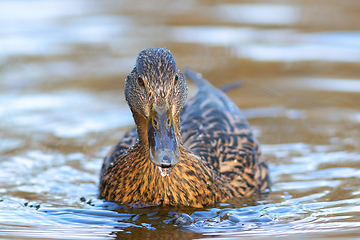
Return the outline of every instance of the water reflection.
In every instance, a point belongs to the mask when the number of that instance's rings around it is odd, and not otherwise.
[[[130,114],[122,115],[120,111],[129,112],[125,104],[121,106],[119,102],[108,102],[104,103],[99,95],[95,96],[81,91],[65,91],[63,92],[54,92],[50,94],[22,95],[15,94],[15,95],[10,94],[0,97],[0,116],[6,117],[6,121],[17,127],[24,126],[35,128],[34,130],[50,132],[59,137],[73,137],[82,135],[91,132],[95,132],[113,128],[120,126],[132,124],[133,120]],[[5,103],[9,101],[13,103],[10,105]],[[104,95],[103,99],[109,98]]]
[[[357,22],[358,14],[355,2],[340,3],[316,1],[310,4],[290,1],[286,5],[281,2],[250,4],[199,1],[187,1],[178,3],[133,1],[118,2],[36,0],[32,1],[0,1],[0,149],[0,238],[42,239],[82,239],[135,238],[175,239],[256,237],[261,238],[334,237],[351,239],[358,234],[360,218],[360,142],[359,81],[360,35]],[[131,209],[98,199],[98,182],[102,160],[109,149],[133,123],[132,116],[124,100],[123,87],[125,77],[132,69],[138,52],[146,47],[167,47],[172,51],[180,68],[190,66],[200,71],[216,86],[245,77],[245,85],[228,93],[242,109],[262,145],[262,150],[269,160],[273,185],[272,191],[257,199],[237,200],[204,209],[170,208],[159,207]]]
[[[268,25],[289,25],[298,23],[300,19],[300,15],[301,11],[299,7],[287,5],[265,4],[226,4],[215,7],[216,14],[220,21],[228,22],[243,23],[251,24]]]
[[[324,91],[328,91],[353,92],[360,92],[360,80],[358,79],[331,79],[311,78],[304,78],[306,79],[301,79],[296,85],[301,88],[308,88],[316,90]]]
[[[275,46],[277,45],[252,45],[244,47],[241,47],[237,49],[238,56],[244,58],[249,58],[258,61],[320,61],[343,62],[356,62],[356,63],[360,61],[360,48],[348,47],[350,46],[325,45],[322,43],[314,44],[310,43],[308,44]]]
[[[236,54],[238,58],[247,58],[257,61],[275,62],[308,61],[350,62],[358,63],[360,60],[360,48],[358,43],[359,33],[347,34],[349,33],[324,33],[320,34],[302,33],[292,29],[282,30],[261,30],[253,28],[237,27],[214,27],[192,26],[190,27],[177,27],[172,29],[173,35],[173,41],[188,43],[193,43],[204,44],[212,46],[231,46]]]

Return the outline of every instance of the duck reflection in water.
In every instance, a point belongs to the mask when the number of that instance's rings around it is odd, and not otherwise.
[[[257,194],[269,187],[269,173],[266,160],[263,156],[246,120],[237,107],[221,90],[214,87],[197,73],[189,70],[184,71],[188,78],[196,84],[198,91],[192,98],[185,102],[187,95],[187,87],[184,74],[177,69],[175,60],[170,51],[164,48],[153,48],[144,50],[138,55],[134,69],[126,78],[125,89],[126,100],[132,112],[136,125],[136,129],[127,132],[122,140],[110,151],[103,164],[100,183],[100,196],[108,201],[113,201],[123,204],[161,205],[202,207],[225,201],[235,197],[240,198]]]

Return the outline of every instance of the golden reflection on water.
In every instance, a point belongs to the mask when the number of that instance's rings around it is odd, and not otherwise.
[[[35,0],[31,1],[0,1],[0,217],[0,238],[36,239],[41,238],[67,239],[120,237],[165,239],[240,236],[267,238],[272,237],[331,237],[352,239],[359,231],[360,177],[360,33],[358,23],[360,4],[356,1],[275,1],[180,1],[82,1]],[[200,211],[189,209],[147,209],[110,211],[116,207],[97,199],[97,185],[102,159],[112,144],[120,139],[124,131],[132,127],[133,120],[124,100],[123,87],[125,77],[131,70],[138,52],[148,47],[167,47],[173,52],[180,70],[189,67],[200,72],[217,87],[241,79],[246,83],[240,88],[227,93],[243,111],[261,143],[270,163],[273,184],[272,191],[257,203],[234,203]],[[171,222],[177,211],[191,215],[193,224],[180,229]]]

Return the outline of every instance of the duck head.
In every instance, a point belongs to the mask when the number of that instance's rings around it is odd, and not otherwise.
[[[180,130],[179,123],[181,110],[184,105],[187,94],[187,88],[184,75],[177,69],[175,60],[170,51],[165,48],[152,48],[141,51],[138,56],[133,70],[127,77],[125,85],[125,92],[126,100],[133,114],[137,128],[139,139],[139,143],[148,150],[149,158],[152,162],[161,168],[173,168],[180,160],[180,152],[179,147],[180,143]]]

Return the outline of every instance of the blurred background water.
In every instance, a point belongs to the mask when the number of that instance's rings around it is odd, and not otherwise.
[[[241,237],[266,239],[270,237],[287,238],[331,238],[354,239],[360,235],[360,2],[351,0],[335,1],[316,0],[226,1],[202,0],[170,1],[58,0],[0,0],[0,239],[107,239],[111,238],[176,239],[212,238],[231,239]],[[273,185],[270,193],[255,202],[235,201],[204,209],[154,207],[139,209],[125,209],[98,199],[99,173],[103,158],[111,146],[119,140],[125,131],[133,126],[132,117],[124,99],[123,91],[124,79],[132,69],[137,55],[141,50],[150,47],[166,47],[171,50],[180,69],[188,67],[200,72],[217,87],[241,79],[245,80],[245,85],[228,93],[232,100],[243,110],[262,146],[263,152],[269,160]],[[188,224],[180,227],[175,218],[182,214]]]

